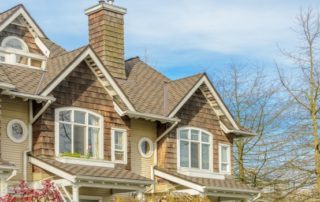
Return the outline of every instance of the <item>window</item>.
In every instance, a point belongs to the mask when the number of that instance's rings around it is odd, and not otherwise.
[[[103,120],[102,116],[87,110],[76,108],[64,108],[60,109],[57,109],[55,118],[56,122],[56,151],[57,155],[63,156],[80,157],[93,158],[97,159],[98,158],[103,159]]]
[[[7,126],[7,134],[10,139],[14,142],[16,143],[20,143],[24,141],[27,137],[27,135],[28,133],[26,124],[23,121],[15,119],[9,122]]]
[[[139,142],[138,147],[140,153],[142,157],[149,158],[152,156],[153,152],[153,145],[152,141],[148,138],[141,138]]]
[[[116,162],[117,163],[121,163],[126,164],[127,162],[127,133],[125,129],[117,129],[113,128],[111,131],[112,139],[112,161]]]
[[[213,171],[212,164],[212,135],[205,131],[200,129],[194,128],[187,127],[178,129],[178,167],[183,168]]]
[[[219,156],[220,162],[220,173],[226,174],[230,174],[231,172],[231,166],[230,151],[230,147],[229,145],[221,144],[219,146],[219,150],[220,158]]]
[[[28,48],[24,41],[21,39],[17,37],[13,36],[10,36],[6,38],[2,41],[2,47],[7,48],[15,49],[18,50],[28,52]]]

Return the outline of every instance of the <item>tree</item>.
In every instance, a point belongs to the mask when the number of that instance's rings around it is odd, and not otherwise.
[[[291,52],[280,50],[292,63],[290,70],[290,72],[286,71],[289,68],[284,69],[280,69],[279,65],[277,65],[278,74],[282,85],[288,94],[295,102],[299,107],[302,113],[300,114],[301,118],[301,123],[304,127],[306,132],[310,132],[305,140],[312,145],[314,164],[313,172],[316,178],[316,186],[317,190],[320,190],[320,164],[318,120],[320,108],[319,97],[320,99],[320,51],[320,20],[319,13],[310,8],[306,10],[301,9],[297,19],[298,26],[294,30],[297,34],[299,38],[299,45],[295,51]],[[309,168],[305,165],[296,165],[301,169],[307,170]]]
[[[287,171],[284,167],[291,160],[296,156],[288,151],[289,136],[281,134],[290,126],[286,121],[289,115],[290,102],[284,99],[279,89],[279,83],[273,78],[265,74],[262,67],[252,64],[239,64],[231,63],[225,69],[221,75],[215,75],[214,79],[218,89],[224,99],[235,119],[240,125],[256,133],[256,137],[252,138],[236,139],[234,143],[234,151],[235,174],[242,182],[249,183],[255,187],[261,188],[278,183]]]

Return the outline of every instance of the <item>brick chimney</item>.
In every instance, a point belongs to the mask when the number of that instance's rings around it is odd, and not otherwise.
[[[100,0],[98,5],[92,7],[86,10],[86,15],[88,15],[89,21],[89,41],[94,50],[100,58],[113,77],[118,78],[125,79],[126,77],[125,69],[124,50],[124,16],[126,13],[126,9],[113,5],[113,0],[107,0],[107,2]]]

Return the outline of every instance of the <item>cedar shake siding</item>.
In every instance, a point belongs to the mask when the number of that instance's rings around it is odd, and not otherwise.
[[[113,77],[122,79],[126,78],[125,68],[124,49],[124,13],[120,13],[113,10],[111,5],[108,5],[108,8],[102,8],[94,11],[88,14],[89,20],[89,38],[90,44],[99,57],[107,68]]]
[[[22,26],[15,24],[9,24],[4,30],[0,32],[0,44],[2,43],[3,39],[4,39],[9,36],[15,36],[20,38],[25,42],[28,47],[30,53],[41,54],[43,54],[42,53],[38,46],[36,45],[35,40],[31,33],[28,29],[27,27]]]
[[[214,172],[219,172],[219,143],[223,143],[227,144],[232,145],[232,138],[226,136],[223,132],[220,127],[219,121],[217,116],[200,90],[197,90],[195,93],[180,110],[177,114],[177,116],[181,121],[176,128],[171,131],[168,135],[159,142],[158,147],[158,166],[161,168],[167,169],[171,171],[177,171],[177,152],[176,129],[180,127],[186,126],[190,126],[205,129],[213,135],[213,166]]]
[[[54,157],[55,153],[54,140],[55,142],[54,121],[55,109],[62,107],[78,107],[90,110],[103,116],[104,120],[104,156],[105,160],[111,160],[111,127],[129,129],[130,125],[129,120],[121,118],[114,109],[113,102],[111,98],[96,78],[95,76],[83,61],[64,81],[63,81],[53,90],[52,95],[57,99],[36,122],[33,127],[33,153],[35,156],[50,157]],[[130,147],[128,147],[128,169],[130,164]],[[128,145],[130,145],[130,132],[128,129]]]

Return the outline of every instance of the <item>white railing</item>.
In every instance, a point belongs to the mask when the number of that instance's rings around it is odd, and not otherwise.
[[[6,48],[0,47],[0,63],[22,66],[34,68],[44,70],[46,66],[47,62],[47,58],[44,56],[32,53],[21,51],[14,49],[10,48]]]

